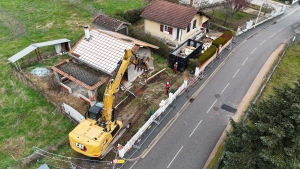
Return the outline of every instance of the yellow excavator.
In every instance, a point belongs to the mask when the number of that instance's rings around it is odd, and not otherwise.
[[[76,126],[69,134],[70,147],[76,151],[87,156],[94,157],[100,157],[104,151],[108,146],[123,126],[122,122],[114,119],[114,110],[113,105],[114,99],[114,95],[118,87],[126,69],[130,62],[137,66],[138,62],[138,57],[130,50],[125,50],[125,54],[122,60],[120,60],[114,74],[108,83],[103,97],[103,102],[98,102],[90,108],[88,110],[85,114],[85,119]]]

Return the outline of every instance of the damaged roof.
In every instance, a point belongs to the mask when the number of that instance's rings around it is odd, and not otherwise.
[[[87,41],[84,36],[79,40],[69,53],[73,57],[82,62],[96,69],[111,75],[117,66],[117,64],[123,57],[125,53],[125,49],[129,49],[134,52],[138,50],[142,46],[148,47],[156,49],[159,48],[155,46],[142,41],[134,40],[135,39],[115,32],[99,30],[100,29],[92,29],[88,32],[90,33],[90,37]]]
[[[72,81],[89,90],[93,90],[97,88],[106,82],[106,81],[111,77],[106,74],[104,74],[99,71],[92,69],[84,64],[75,61],[71,59],[69,59],[52,67],[53,71],[55,71],[60,74]]]
[[[159,0],[153,0],[145,9],[142,13],[141,16],[143,18],[154,21],[171,26],[182,29],[185,29],[191,21],[196,14],[204,15],[208,17],[210,17],[200,11],[198,11],[193,7],[189,6],[185,6],[170,2]]]
[[[93,24],[96,24],[107,28],[114,31],[118,31],[122,26],[123,25],[130,25],[130,23],[121,21],[110,17],[106,15],[102,14],[100,14],[96,16],[92,21]]]

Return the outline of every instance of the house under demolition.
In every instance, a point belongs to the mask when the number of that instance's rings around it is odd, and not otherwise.
[[[111,77],[117,66],[117,63],[123,58],[125,49],[130,49],[143,61],[149,58],[150,62],[150,68],[154,69],[153,60],[151,59],[151,49],[158,49],[158,47],[150,44],[127,36],[120,33],[97,29],[89,29],[85,26],[85,34],[72,48],[67,54],[72,57],[52,67],[52,69],[55,75],[55,80],[68,92],[76,96],[82,100],[92,105],[96,102],[97,90],[100,86],[106,83]],[[132,82],[144,71],[136,70],[134,65],[130,64],[123,76],[122,82]]]

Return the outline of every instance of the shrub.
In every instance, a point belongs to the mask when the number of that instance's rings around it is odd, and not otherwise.
[[[169,91],[169,93],[175,93],[177,90],[173,88],[172,87]]]
[[[221,37],[220,37],[216,39],[212,42],[212,46],[213,45],[218,47],[220,43],[221,44],[224,45],[226,43],[226,39]]]
[[[151,106],[149,110],[147,111],[145,121],[147,121],[156,111],[156,110],[154,106]]]
[[[135,24],[136,23],[143,18],[140,17],[140,16],[142,12],[143,12],[145,7],[141,7],[143,8],[139,8],[131,10],[125,11],[127,12],[117,11],[115,14],[115,18],[117,18],[121,20],[125,20],[131,23],[131,24]]]
[[[232,36],[228,34],[222,34],[220,37],[225,39],[227,43],[232,37]]]
[[[194,59],[190,58],[189,61],[189,62],[188,66],[190,70],[195,70],[196,68],[196,67],[200,66],[200,62],[199,59]]]
[[[232,37],[232,32],[230,31],[225,31],[220,37],[225,39],[227,43]]]
[[[199,59],[201,64],[202,64],[210,58],[216,53],[217,47],[213,45],[211,45],[204,53],[200,55]]]
[[[155,50],[153,50],[153,54],[154,53],[166,59],[168,59],[169,54],[171,51],[171,49],[162,41],[151,35],[144,32],[144,30],[138,27],[129,26],[129,36],[154,45],[159,47],[159,49]]]
[[[103,98],[107,84],[107,81],[106,83],[101,85],[97,90],[97,99],[98,101],[102,101],[103,99]]]

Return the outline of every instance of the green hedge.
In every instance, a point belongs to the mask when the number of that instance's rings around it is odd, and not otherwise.
[[[218,47],[220,43],[221,45],[222,43],[222,47],[225,43],[226,45],[226,41],[227,42],[225,38],[220,37],[216,39],[212,42],[212,46],[213,45]]]
[[[202,64],[210,58],[216,53],[217,47],[215,45],[211,45],[204,53],[200,55],[199,59],[201,64]]]

